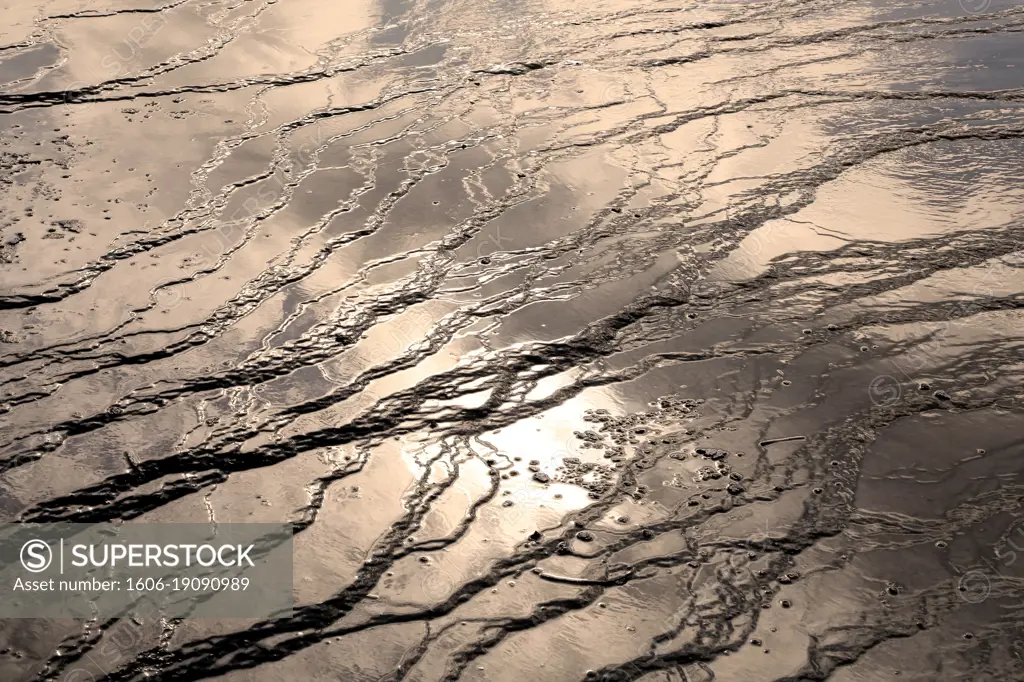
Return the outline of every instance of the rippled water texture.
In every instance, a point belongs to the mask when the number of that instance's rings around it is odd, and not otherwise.
[[[1024,315],[1024,4],[1018,1],[783,0],[691,3],[677,0],[4,0],[0,5],[0,513],[6,521],[293,522],[295,530],[295,614],[256,622],[100,617],[90,621],[0,622],[0,679],[6,681],[556,681],[560,680],[731,681],[1024,680]]]

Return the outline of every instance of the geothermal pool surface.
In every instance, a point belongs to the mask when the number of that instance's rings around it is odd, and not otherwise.
[[[0,681],[448,681],[843,682],[1024,680],[1024,5],[1018,0],[786,0],[711,2],[672,0],[0,0],[0,520],[7,522],[288,523],[294,525],[294,612],[246,621],[98,613],[92,620],[0,620]]]

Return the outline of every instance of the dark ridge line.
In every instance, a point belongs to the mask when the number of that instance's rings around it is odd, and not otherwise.
[[[643,69],[652,69],[685,65],[725,54],[749,54],[812,44],[820,44],[827,41],[854,38],[861,32],[859,27],[851,27],[851,33],[832,32],[819,36],[803,36],[779,40],[768,44],[749,46],[745,45],[726,50],[702,49],[683,55],[651,58],[635,62],[634,66]],[[880,42],[905,43],[927,40],[945,40],[957,38],[970,38],[977,35],[993,35],[1005,33],[1021,33],[1022,22],[1005,26],[977,29],[957,29],[932,33],[910,33],[903,35],[884,34],[880,36],[868,35],[859,37],[876,40]],[[764,37],[771,34],[756,34],[749,36],[729,36],[713,39],[712,42],[722,44]],[[871,48],[862,48],[861,53]]]
[[[182,493],[170,498],[165,491],[117,500],[122,494],[140,486],[174,474],[193,474],[199,471],[212,470],[222,475],[269,466],[292,458],[308,450],[412,433],[439,417],[428,415],[420,417],[396,413],[385,404],[377,409],[382,415],[376,418],[372,410],[346,425],[298,435],[286,442],[272,443],[250,452],[224,451],[223,446],[199,448],[160,459],[140,462],[136,470],[111,476],[99,483],[36,505],[19,515],[20,521],[79,519],[83,522],[136,517],[193,491],[183,489],[172,493]],[[440,429],[446,436],[468,436],[482,430],[490,421],[497,428],[549,409],[586,389],[631,379],[649,370],[649,366],[642,364],[637,369],[617,375],[593,377],[561,389],[543,400],[519,406],[518,411],[490,414],[486,406],[463,410],[450,419],[462,425]],[[406,392],[406,401],[416,405],[436,396],[419,395],[415,387]],[[234,442],[244,442],[259,432],[235,435]],[[537,364],[528,358],[521,365]],[[408,424],[409,419],[419,419],[414,424]]]
[[[30,93],[0,94],[0,105],[16,106],[14,109],[0,109],[0,115],[16,113],[30,108],[49,107],[65,104],[83,104],[130,101],[137,99],[151,99],[187,93],[224,93],[259,85],[278,87],[307,83],[329,78],[341,73],[353,72],[379,61],[408,54],[409,50],[395,49],[383,53],[369,56],[366,61],[350,66],[316,70],[308,73],[277,77],[257,76],[217,84],[187,85],[163,91],[145,91],[116,96],[88,98],[88,95],[110,91],[109,86],[133,85],[149,80],[161,74],[141,76],[130,76],[106,81],[102,83],[73,90]],[[200,60],[186,60],[181,66],[196,63]]]
[[[642,68],[653,68],[693,63],[724,54],[746,54],[763,52],[792,47],[836,41],[859,37],[877,40],[881,42],[903,43],[927,40],[934,40],[970,37],[981,34],[1013,33],[1022,31],[1020,22],[990,27],[953,29],[931,33],[916,33],[871,35],[871,31],[885,26],[873,27],[855,26],[816,34],[782,38],[765,44],[750,46],[742,46],[723,51],[712,49],[701,49],[690,54],[670,57],[654,58],[636,62],[635,66]],[[769,36],[770,32],[750,35],[714,37],[704,40],[717,44],[725,44]],[[1012,9],[1007,15],[1019,13],[1020,9]]]
[[[355,381],[346,389],[313,401],[303,406],[297,406],[284,411],[279,417],[296,416],[322,410],[350,397],[367,385],[367,383],[409,365],[400,358],[396,363],[366,374]],[[990,297],[974,301],[963,302],[939,308],[939,312],[947,310],[955,317],[968,317],[985,311],[1006,310],[1019,308],[1021,303],[1018,297]],[[918,312],[901,309],[897,318],[884,321],[890,323],[933,319],[937,309],[934,305],[917,308]],[[806,258],[813,259],[823,256],[827,258],[847,258],[850,251],[864,250],[871,243],[851,244],[832,253],[810,254]],[[98,428],[111,421],[109,413],[100,416],[103,421],[77,428],[72,425],[60,424],[58,430],[66,430],[70,436]],[[928,238],[909,243],[907,247],[922,248],[929,245],[934,247],[936,241],[950,242],[966,235],[962,233],[932,239]],[[25,464],[38,458],[37,454],[29,453],[4,462],[4,470]],[[778,277],[777,273],[769,272],[754,281],[769,281]],[[870,288],[865,294],[878,294],[880,290],[877,285]],[[869,315],[857,323],[862,325],[875,321]],[[44,448],[44,452],[52,451],[61,445],[57,443]],[[959,260],[948,265],[959,266],[965,264]],[[436,348],[437,340],[430,345]],[[177,396],[172,395],[166,400],[170,400]],[[151,409],[143,414],[152,413]],[[888,290],[895,288],[889,285]],[[693,360],[687,357],[684,361]],[[778,258],[785,259],[785,255]]]
[[[171,233],[141,238],[100,256],[98,261],[74,271],[86,274],[75,282],[62,283],[47,291],[37,294],[20,294],[0,296],[0,310],[10,310],[21,309],[45,303],[58,302],[88,288],[96,277],[114,267],[116,263],[184,238],[198,233],[211,231],[214,227],[205,223],[200,225]],[[310,123],[317,120],[377,109],[394,100],[387,99],[364,104],[338,108],[325,112],[319,112],[310,118]],[[414,95],[432,91],[428,89],[404,92],[393,98],[398,99],[407,95]]]
[[[304,408],[292,408],[284,413],[304,414],[321,410],[349,397],[370,381],[397,370],[402,366],[408,366],[408,362],[403,363],[400,358],[393,367],[383,367],[380,371],[368,373],[351,385],[348,389],[312,402]],[[1021,301],[1016,297],[988,297],[979,301],[962,302],[943,307],[943,310],[949,309],[952,315],[961,317],[970,316],[986,311],[1014,309],[1021,307]],[[935,306],[925,306],[918,309],[922,311],[919,315],[905,310],[899,310],[899,317],[895,320],[889,319],[884,321],[891,323],[906,321],[934,319]],[[13,458],[5,463],[5,469],[23,465],[38,458],[39,454],[32,453]],[[48,444],[43,452],[54,451],[60,444]],[[828,256],[837,258],[845,256],[845,249],[840,249],[838,253]],[[864,245],[849,245],[849,250],[863,250]],[[864,324],[872,321],[870,315],[859,323]],[[763,278],[771,279],[777,276],[769,272]],[[867,293],[877,294],[879,288],[875,287]],[[928,240],[922,240],[921,244],[927,244]]]
[[[518,573],[540,560],[557,552],[557,538],[519,558],[513,557],[496,562],[501,568],[500,573],[497,566],[490,576],[474,580],[464,586],[445,602],[419,613],[407,614],[382,614],[362,624],[325,632],[321,629],[308,635],[299,635],[288,642],[289,653],[279,655],[284,648],[283,643],[276,644],[272,653],[257,644],[253,658],[228,666],[228,670],[254,667],[271,660],[280,660],[288,655],[331,637],[365,630],[380,625],[417,621],[426,618],[436,618],[451,612],[475,593],[479,593],[513,573]],[[552,618],[574,609],[573,605],[584,606],[595,599],[599,589],[595,588],[594,598],[582,602],[575,600],[553,600],[556,609],[547,614]],[[278,628],[265,636],[272,637],[283,632],[302,630],[313,625],[306,620],[304,624],[285,623],[285,629]],[[527,628],[531,621],[538,625],[549,617],[514,619],[506,622]],[[133,679],[133,673],[129,668],[124,676],[118,675],[102,678],[106,680],[122,680]],[[154,663],[148,659],[145,663],[139,661],[138,665],[151,672]],[[804,541],[812,544],[820,535],[807,534]],[[803,550],[793,544],[786,554],[796,554]],[[672,565],[690,558],[689,554],[674,558]],[[549,603],[544,603],[535,612],[544,613]],[[710,516],[723,510],[705,510],[704,515]],[[649,561],[665,563],[666,557],[657,557]],[[200,677],[188,677],[184,679],[203,679],[207,676],[196,670]],[[227,637],[237,637],[243,633],[235,633]],[[226,649],[225,654],[236,651],[236,649]],[[692,519],[687,518],[681,523],[691,523]],[[749,543],[737,541],[746,548]],[[224,674],[214,670],[213,675]],[[197,642],[189,645],[202,646]],[[195,666],[190,666],[189,670],[195,670]],[[567,607],[559,610],[558,605]]]
[[[44,23],[51,20],[85,18],[101,18],[115,16],[123,14],[150,14],[161,13],[185,4],[191,0],[175,0],[169,4],[154,8],[131,8],[111,10],[107,11],[101,10],[84,10],[77,12],[62,14],[50,15],[37,21],[37,23]]]
[[[198,48],[187,54],[185,59],[180,59],[180,53],[163,62],[156,64],[139,75],[107,81],[98,85],[82,89],[78,92],[96,92],[103,91],[106,85],[112,84],[117,85],[143,82],[190,65],[199,64],[213,58],[219,54],[221,50],[237,38],[239,34],[228,31],[229,36],[218,44],[214,41],[212,49],[207,46],[208,52],[204,54],[194,54],[202,49]],[[0,110],[0,114],[9,114],[28,109],[43,106],[53,106],[52,102],[48,104],[45,97],[40,100],[30,100],[30,105],[7,110]],[[267,3],[257,9],[253,15],[246,17],[253,20],[277,0],[267,0]],[[64,104],[74,103],[65,96],[73,91],[65,90]],[[49,95],[53,93],[31,93],[26,96],[41,95]],[[4,96],[0,95],[0,103],[4,103]]]
[[[441,682],[456,682],[471,663],[515,633],[533,629],[569,613],[580,610],[594,603],[603,591],[595,587],[584,591],[574,597],[556,598],[541,602],[536,605],[530,615],[516,618],[508,617],[499,622],[488,625],[485,629],[496,631],[491,636],[475,643],[466,649],[456,651],[454,655],[450,656],[445,675],[440,678]]]
[[[251,368],[241,369],[232,376],[217,377],[189,384],[147,399],[151,405],[155,404],[159,407],[174,399],[186,394],[208,390],[228,388],[239,384],[237,382],[251,383],[262,377],[264,381],[293,372],[295,367],[256,366]],[[387,301],[378,300],[368,312],[373,313],[366,318],[359,329],[360,334],[372,320],[379,316],[396,314],[425,298],[427,294],[423,291],[413,295],[400,295],[395,300],[404,304],[399,308],[386,307]],[[482,227],[488,215],[498,215],[508,207],[500,205],[485,212],[484,216],[477,216],[466,221],[468,228],[459,237],[459,242],[463,243]],[[359,336],[353,331],[342,339],[338,339],[336,332],[334,336],[347,347]],[[105,419],[111,416],[117,417],[120,413],[119,409],[100,417]],[[444,250],[451,250],[458,245],[449,243]],[[358,232],[350,234],[357,238],[364,232]]]
[[[219,335],[228,322],[235,321],[249,312],[245,309],[252,305],[252,295],[248,305],[239,305],[247,300],[240,295],[228,302],[234,305],[220,307],[215,313],[224,313],[218,316],[172,330],[144,330],[115,337],[123,339],[145,334],[161,334],[181,332],[193,328],[219,323],[222,328],[214,331],[197,332],[186,339],[156,351],[130,356],[115,352],[110,352],[99,355],[86,355],[92,351],[88,348],[71,348],[69,353],[38,355],[39,351],[16,357],[9,362],[0,362],[0,367],[8,367],[42,358],[58,359],[79,356],[81,360],[100,360],[111,358],[113,362],[101,363],[97,366],[62,375],[59,380],[64,382],[90,375],[107,368],[135,364],[141,364],[172,356],[208,342]],[[288,285],[302,279],[318,269],[336,248],[345,246],[357,237],[369,235],[368,229],[351,233],[344,239],[336,238],[337,244],[330,244],[316,252],[313,261],[316,267],[296,268],[294,272],[285,273],[281,267],[275,281],[269,282],[274,286],[259,288],[259,297],[264,299]],[[189,277],[164,283],[157,289],[193,281],[198,278],[194,275]],[[77,346],[87,341],[105,338],[105,334],[67,344]],[[59,347],[51,346],[43,351],[59,351]],[[244,312],[238,317],[227,314],[240,311]],[[386,261],[369,266],[385,265]],[[23,404],[25,400],[18,400],[16,404]],[[299,249],[297,245],[292,253]],[[134,312],[143,312],[142,308]]]
[[[632,37],[640,35],[671,34],[692,30],[708,30],[718,28],[722,28],[742,23],[746,23],[742,20],[734,21],[726,21],[707,21],[685,24],[667,29],[644,28],[633,31],[614,33],[606,37],[607,40],[612,40],[620,38]]]
[[[701,661],[712,662],[721,655],[733,652],[746,645],[746,640],[755,629],[760,608],[757,604],[750,614],[754,622],[743,630],[739,639],[718,649],[705,645],[686,645],[674,651],[658,655],[640,656],[620,664],[611,665],[596,671],[592,679],[605,680],[632,680],[651,672],[673,668],[682,665]],[[921,399],[917,403],[902,410],[867,412],[869,426],[861,426],[858,430],[875,434],[900,418],[927,411],[933,407],[932,401]],[[808,671],[820,671],[814,659],[797,675],[778,679],[793,682],[827,679],[836,667],[853,662],[867,651],[888,638],[902,636],[897,633],[890,632],[874,643],[828,669],[824,676],[808,676]],[[805,513],[801,520],[805,525],[810,522],[820,521],[817,528],[807,528],[806,533],[815,535],[815,539],[802,548],[812,546],[818,538],[831,537],[842,531],[842,526],[827,517],[808,517],[808,513],[822,508],[822,502],[813,507],[805,503]],[[831,438],[849,444],[849,437],[840,426],[830,429]],[[927,628],[930,624],[919,621],[912,626],[899,626],[911,635]],[[833,449],[828,446],[829,436],[823,435],[814,443],[824,453]],[[979,409],[999,403],[997,399],[977,401],[970,409]],[[871,440],[863,436],[854,436],[853,441],[867,445]],[[786,554],[795,555],[803,550],[797,546],[791,546]],[[807,451],[810,444],[801,447],[794,455]],[[847,425],[856,419],[855,415],[846,420]],[[792,540],[788,535],[787,540],[792,544]],[[812,642],[818,641],[812,635]]]
[[[812,641],[815,648],[815,655],[812,657],[809,653],[808,658],[814,665],[808,667],[813,667],[812,674],[820,674],[820,670],[824,670],[823,666],[828,664],[836,654],[831,649],[831,645],[826,645],[819,649],[817,637]],[[187,661],[184,664],[186,672],[190,674],[203,674],[202,667],[203,660],[199,660],[198,662],[194,663]],[[140,665],[136,666],[133,662],[131,665],[135,668],[134,673],[136,675],[144,674],[145,668]],[[223,656],[229,659],[235,652],[229,649],[222,649]],[[171,676],[171,670],[163,673],[158,673],[162,678]],[[1012,299],[1005,298],[1000,304],[1013,303]],[[251,646],[254,650],[263,645],[258,643],[252,643]],[[819,679],[820,678],[813,678],[800,677],[800,679]],[[825,674],[825,676],[820,679],[824,679],[829,676],[830,672]],[[247,640],[243,640],[246,645],[251,645]],[[216,663],[221,663],[216,659],[211,659]],[[1015,304],[1008,307],[1020,307]],[[458,391],[461,386],[452,389]],[[842,656],[843,652],[841,650],[838,656]],[[175,664],[174,660],[168,667]],[[243,651],[241,655],[244,656],[246,652]],[[252,653],[253,657],[258,654]],[[230,664],[226,666],[231,669]],[[285,658],[290,654],[286,653]],[[725,623],[720,624],[724,627]],[[719,631],[718,636],[722,635]],[[323,633],[316,633],[321,635]],[[322,639],[316,641],[322,641]]]
[[[296,436],[283,443],[272,443],[248,453],[229,453],[209,448],[199,448],[167,458],[143,462],[137,471],[110,477],[104,481],[74,493],[37,504],[18,518],[22,521],[99,521],[117,517],[132,518],[165,502],[144,496],[112,501],[125,491],[172,474],[182,474],[207,468],[230,472],[272,465],[312,449],[348,443],[367,438],[381,438],[415,432],[428,423],[454,423],[462,426],[440,427],[447,435],[468,435],[503,426],[559,404],[586,388],[628,380],[649,371],[654,362],[646,362],[628,372],[586,379],[561,389],[542,401],[518,406],[516,410],[491,414],[496,398],[479,408],[465,409],[452,413],[450,419],[428,415],[411,424],[409,420],[416,417],[388,409],[389,403],[415,405],[430,399],[450,399],[450,395],[423,392],[431,383],[445,385],[447,377],[436,377],[413,388],[396,394],[345,426]],[[519,360],[522,366],[538,365],[538,356],[525,355]],[[237,434],[234,441],[242,442],[256,435],[258,431]],[[105,505],[75,512],[68,509],[82,505]],[[494,388],[494,395],[508,395],[509,385],[503,390],[500,385]],[[373,418],[373,410],[385,413],[378,420]],[[465,378],[468,382],[479,376],[474,373]],[[569,355],[569,367],[577,358]],[[518,365],[511,365],[507,370],[512,373]],[[933,399],[928,405],[942,404]],[[991,352],[988,357],[999,358]]]
[[[159,358],[168,357],[205,343],[219,335],[226,327],[226,323],[249,314],[246,308],[254,304],[250,295],[248,300],[240,293],[220,307],[204,321],[173,329],[136,331],[114,337],[110,335],[129,324],[129,320],[107,332],[70,342],[50,346],[15,357],[10,362],[0,362],[0,367],[8,367],[42,358],[57,359],[78,357],[83,360],[101,360],[109,357],[117,359],[113,362],[81,371],[73,375],[62,375],[61,382],[96,373],[106,368],[138,363],[123,362],[124,357],[139,358],[138,362],[149,362]],[[112,343],[118,339],[124,339],[153,334],[171,334],[218,323],[223,327],[215,332],[197,333],[184,340],[144,356],[125,356],[120,353],[106,353],[99,355],[87,355],[92,349],[80,347],[86,342],[106,339]],[[265,287],[260,289],[260,294],[267,297],[310,274],[300,268],[285,275],[280,274],[288,264],[272,269],[277,279],[270,283],[277,288]],[[217,269],[212,267],[180,279],[164,283],[153,289],[150,294],[174,285],[195,281],[201,276],[212,273]],[[316,254],[314,271],[323,263],[336,246],[345,246],[347,242],[323,248]],[[328,217],[333,218],[350,208],[335,209],[320,218],[324,226],[329,223]],[[269,171],[249,180],[255,183],[273,176],[274,172]],[[132,312],[139,313],[152,309],[154,302]],[[241,182],[226,186],[231,190],[221,189],[226,192],[239,188]],[[298,126],[282,126],[283,133],[289,132]],[[338,138],[346,136],[362,129],[358,128],[351,132],[333,136]],[[297,253],[302,244],[294,245],[290,255]],[[27,400],[17,399],[11,404],[23,404]],[[252,285],[258,280],[251,280],[246,286]],[[357,200],[361,188],[355,190]],[[228,313],[237,313],[239,317],[233,317]],[[63,347],[68,347],[67,352],[61,352]],[[272,271],[262,272],[261,277]],[[289,185],[298,186],[297,181]],[[0,382],[1,385],[11,382]]]
[[[239,649],[229,642],[240,634],[243,641],[250,642],[260,629],[267,630],[269,636],[297,631],[301,633],[289,642],[278,642],[272,650],[257,646],[256,659],[264,655],[277,656],[300,650],[323,637],[320,631],[362,602],[387,570],[399,559],[409,555],[413,550],[402,546],[406,538],[418,530],[431,504],[458,478],[457,462],[453,461],[453,475],[441,485],[428,485],[432,467],[427,466],[415,490],[407,501],[408,512],[394,523],[359,570],[355,581],[328,601],[299,608],[300,613],[287,619],[264,620],[243,632],[209,638],[210,645],[222,641],[229,644],[218,658],[238,653]],[[152,650],[144,653],[157,659],[169,656],[171,652]],[[187,669],[171,673],[177,679],[194,679]],[[254,661],[246,661],[237,666],[244,668],[260,664]],[[117,679],[118,672],[106,674],[105,680]],[[130,677],[134,674],[129,668],[123,672]],[[304,635],[300,632],[312,628],[312,633]],[[443,450],[435,460],[445,455]],[[204,672],[194,670],[204,677]]]
[[[192,648],[208,649],[209,645],[224,644],[221,649],[224,653],[219,655],[210,651],[207,656],[217,656],[209,665],[226,655],[238,651],[229,642],[241,638],[239,643],[254,644],[256,649],[250,659],[228,666],[228,670],[254,667],[271,660],[280,660],[290,654],[324,640],[329,636],[364,630],[379,624],[390,624],[437,617],[451,611],[468,596],[480,592],[511,573],[535,563],[544,556],[545,550],[549,552],[552,547],[549,543],[539,554],[535,551],[517,561],[515,557],[498,561],[489,578],[477,579],[468,583],[444,603],[417,614],[387,614],[372,618],[364,624],[324,633],[322,627],[308,635],[300,635],[287,643],[289,651],[281,656],[285,648],[284,643],[277,644],[272,652],[252,642],[248,631],[225,636],[218,636],[187,645]],[[308,627],[316,627],[317,620],[311,621],[306,619],[297,624],[284,622],[284,629],[272,625],[278,621],[266,622],[257,627],[268,626],[274,628],[265,636],[272,637],[283,632],[304,630]],[[158,658],[140,656],[133,666],[136,670],[145,669],[149,674],[159,658],[167,661],[168,652],[162,651],[157,654],[146,652]],[[134,679],[134,673],[131,667],[103,678],[109,681]],[[222,673],[216,670],[207,670],[209,675],[199,671],[194,664],[185,669],[200,677],[189,676],[183,679],[195,680]],[[872,430],[876,431],[896,418],[890,414],[879,420],[876,412],[872,422],[879,422]],[[803,534],[805,544],[811,538],[811,545],[818,538],[828,535],[828,531]],[[927,402],[920,402],[909,410],[905,409],[903,414],[912,414],[931,407]],[[307,607],[313,618],[318,618],[318,614],[323,614],[324,604]],[[354,607],[350,602],[342,601],[342,612],[338,614],[338,619]],[[787,554],[796,554],[803,550],[798,545],[791,547]],[[833,524],[832,531],[839,532],[842,528]],[[836,437],[845,438],[845,434],[839,430]],[[513,568],[499,573],[498,567]],[[754,612],[755,621],[760,610]],[[745,547],[745,541],[737,541]],[[378,551],[372,556],[381,556]],[[349,593],[350,588],[346,588],[345,594]]]

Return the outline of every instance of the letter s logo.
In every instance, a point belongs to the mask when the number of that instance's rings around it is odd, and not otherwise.
[[[20,553],[20,559],[24,568],[30,572],[34,573],[38,573],[47,569],[52,562],[52,551],[47,543],[42,540],[36,539],[26,542],[23,546]]]

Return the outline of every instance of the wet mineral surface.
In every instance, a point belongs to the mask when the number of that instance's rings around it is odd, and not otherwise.
[[[0,12],[0,520],[28,522],[282,522],[295,526],[295,611],[287,616],[250,621],[100,615],[89,621],[0,621],[0,681],[538,681],[752,682],[1024,679],[1024,6],[1016,0],[728,0],[445,0],[6,0]]]

